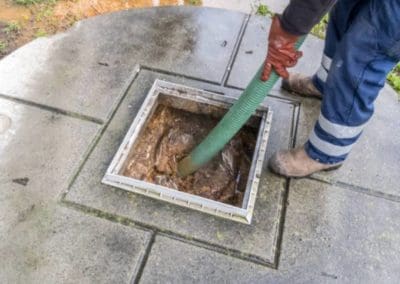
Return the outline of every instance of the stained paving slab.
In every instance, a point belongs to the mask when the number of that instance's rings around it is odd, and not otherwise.
[[[151,237],[151,233],[111,222],[61,207],[54,203],[52,204],[37,204],[24,214],[12,230],[0,236],[0,283],[130,283],[137,273]]]
[[[2,99],[0,99],[0,114],[7,122],[8,128],[4,128],[0,136],[0,186],[1,190],[0,205],[0,232],[10,232],[18,222],[30,208],[58,198],[63,190],[67,188],[69,179],[73,174],[80,162],[83,154],[87,149],[99,129],[99,125],[62,115],[35,107]]]
[[[125,83],[131,80],[133,65],[140,64],[211,81],[222,81],[246,14],[219,9],[186,7],[168,7],[166,8],[132,10],[108,14],[81,21],[66,33],[47,38],[38,39],[19,49],[0,62],[0,94],[11,96],[99,119],[106,119],[113,106],[119,99],[125,89]]]
[[[150,233],[118,225],[64,208],[59,207],[57,201],[62,191],[66,189],[69,181],[85,152],[99,129],[99,125],[28,105],[0,99],[0,116],[4,122],[0,138],[0,186],[1,190],[0,205],[0,283],[110,283],[110,281],[129,282],[135,272],[135,267],[139,265],[150,237]]]
[[[282,251],[278,270],[268,268],[246,262],[202,248],[164,237],[157,237],[147,262],[142,278],[143,283],[221,283],[377,283],[396,283],[400,276],[398,265],[400,261],[400,226],[396,217],[400,212],[400,204],[319,182],[307,180],[297,180],[291,182],[282,246]]]
[[[283,198],[286,188],[286,180],[272,174],[265,168],[261,177],[259,193],[251,226],[234,223],[190,210],[167,204],[134,194],[126,193],[121,190],[104,185],[100,182],[112,158],[115,154],[126,132],[133,120],[146,94],[156,78],[165,79],[175,82],[182,82],[186,85],[195,87],[201,85],[204,89],[208,89],[206,84],[188,80],[182,81],[172,77],[148,72],[141,72],[119,108],[101,139],[83,167],[78,177],[71,187],[66,199],[70,201],[99,209],[103,211],[127,217],[141,224],[154,227],[162,231],[166,231],[209,244],[220,246],[226,250],[230,250],[256,260],[273,265],[275,260]],[[294,119],[294,106],[290,103],[271,99],[276,106],[275,119],[287,127],[283,130],[278,127],[278,122],[270,135],[267,157],[271,155],[278,147],[289,147],[291,142],[291,135],[293,131],[290,125]]]

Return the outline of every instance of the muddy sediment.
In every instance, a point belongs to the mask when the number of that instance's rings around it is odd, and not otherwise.
[[[130,157],[123,171],[123,175],[197,195],[214,200],[241,207],[257,136],[257,130],[249,127],[244,127],[225,147],[219,155],[192,175],[182,178],[177,175],[177,163],[188,154],[196,145],[202,141],[213,127],[218,123],[219,119],[208,115],[193,113],[163,105],[159,105],[145,127],[130,153]]]

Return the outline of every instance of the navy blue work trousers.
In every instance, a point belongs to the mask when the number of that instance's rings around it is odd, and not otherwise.
[[[305,145],[306,151],[311,158],[325,164],[331,164],[344,161],[350,152],[352,147],[360,136],[364,127],[374,112],[374,102],[384,84],[387,75],[400,59],[400,0],[339,0],[330,13],[324,52],[320,68],[313,77],[313,82],[323,95],[320,115]]]

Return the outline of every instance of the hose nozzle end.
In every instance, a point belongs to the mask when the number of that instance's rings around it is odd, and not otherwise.
[[[177,171],[178,169],[178,174],[180,177],[184,177],[191,174],[195,171],[196,171],[198,167],[197,167],[193,164],[191,156],[189,155],[180,161],[178,164]]]

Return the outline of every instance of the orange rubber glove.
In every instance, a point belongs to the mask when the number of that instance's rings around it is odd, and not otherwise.
[[[295,50],[295,44],[299,37],[288,33],[283,29],[280,22],[279,17],[275,15],[273,19],[269,34],[268,43],[268,52],[265,60],[263,72],[261,78],[262,81],[266,81],[268,80],[273,68],[280,76],[284,78],[288,78],[289,74],[286,68],[296,66],[298,59],[302,56],[302,52]]]

